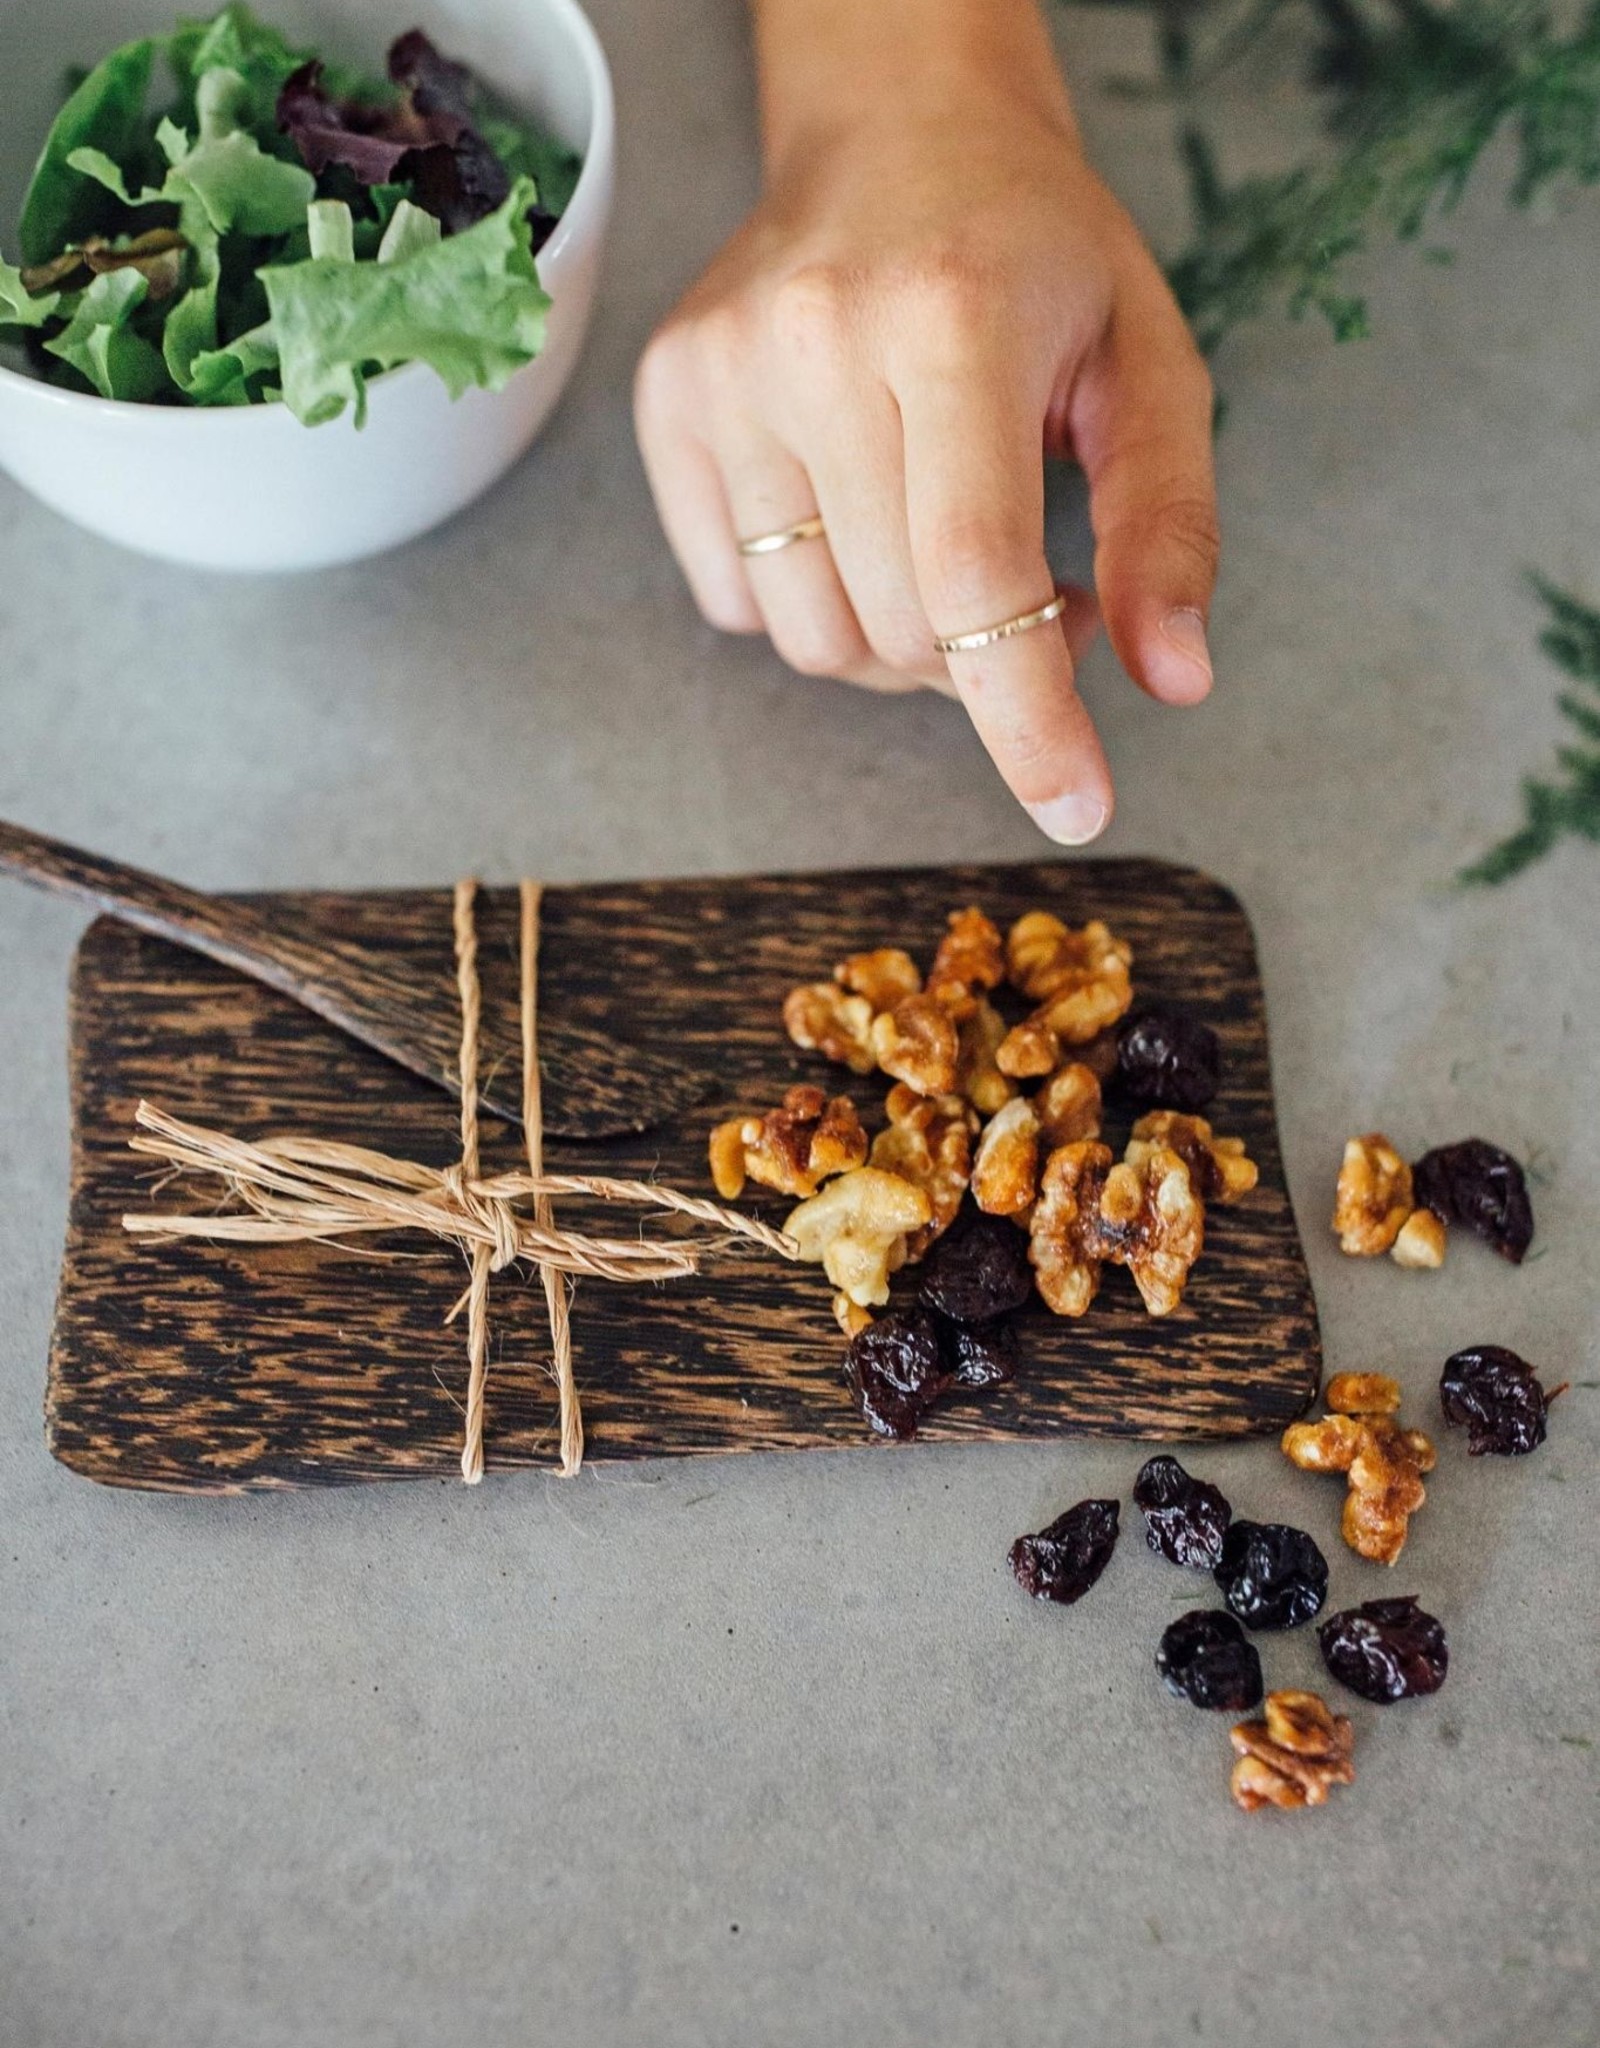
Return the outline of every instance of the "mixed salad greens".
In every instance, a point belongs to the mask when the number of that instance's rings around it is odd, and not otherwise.
[[[409,361],[430,364],[456,397],[470,385],[498,388],[542,347],[548,303],[533,262],[575,185],[578,160],[548,137],[493,110],[468,70],[442,56],[419,29],[400,36],[388,51],[386,81],[366,80],[316,58],[235,3],[210,19],[126,44],[78,79],[49,130],[19,220],[20,268],[0,260],[0,339],[22,342],[31,367],[54,384],[119,400],[210,406],[281,400],[306,425],[334,419],[349,406],[363,422],[368,377]]]

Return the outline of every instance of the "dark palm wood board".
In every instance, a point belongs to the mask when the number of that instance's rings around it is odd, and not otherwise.
[[[414,1238],[354,1247],[145,1243],[122,1230],[123,1214],[147,1206],[203,1208],[215,1195],[201,1182],[159,1190],[126,1143],[142,1096],[183,1118],[253,1139],[293,1130],[363,1144],[442,1167],[456,1155],[455,1103],[274,992],[165,942],[101,919],[80,945],[71,1000],[72,1198],[46,1399],[50,1449],[73,1470],[105,1483],[202,1493],[457,1473],[465,1367],[462,1326],[443,1324],[464,1280],[458,1253]],[[821,1078],[854,1094],[871,1129],[881,1125],[882,1077],[862,1081],[790,1046],[778,1020],[783,994],[853,950],[902,943],[926,962],[950,909],[976,902],[1001,924],[1037,906],[1077,923],[1100,915],[1132,943],[1139,996],[1179,999],[1219,1030],[1227,1059],[1216,1127],[1243,1136],[1262,1173],[1254,1195],[1207,1218],[1207,1245],[1180,1310],[1160,1321],[1146,1316],[1126,1273],[1114,1269],[1085,1319],[1061,1321],[1036,1304],[1023,1318],[1024,1367],[1015,1384],[936,1409],[920,1442],[1079,1434],[1184,1438],[1276,1431],[1307,1407],[1321,1377],[1316,1307],[1282,1172],[1274,1118],[1263,995],[1248,921],[1234,896],[1197,871],[1142,860],[1081,862],[553,888],[544,898],[541,1014],[658,1046],[720,1078],[720,1095],[640,1137],[548,1146],[551,1170],[616,1172],[707,1194],[706,1136],[718,1117],[771,1104],[797,1078]],[[585,1280],[574,1296],[575,1361],[592,1459],[858,1445],[869,1439],[839,1376],[842,1347],[822,1273],[743,1246],[694,1279],[650,1288]],[[556,1411],[538,1279],[508,1270],[493,1282],[486,1446],[490,1468],[554,1464]],[[314,935],[383,946],[401,973],[453,987],[448,891],[260,898]],[[484,891],[479,912],[486,999],[516,999],[516,892]],[[485,1128],[485,1170],[520,1163],[520,1133],[491,1121]]]

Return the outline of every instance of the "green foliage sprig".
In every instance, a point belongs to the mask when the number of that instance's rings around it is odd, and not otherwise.
[[[1570,30],[1559,27],[1551,11],[1528,0],[1311,0],[1309,71],[1334,146],[1324,159],[1278,174],[1226,183],[1197,114],[1203,86],[1255,48],[1268,30],[1307,0],[1252,0],[1204,41],[1197,28],[1217,11],[1193,0],[1159,0],[1163,72],[1190,116],[1182,142],[1197,227],[1193,242],[1170,268],[1171,281],[1203,348],[1210,352],[1234,326],[1271,310],[1321,314],[1340,340],[1367,332],[1367,305],[1347,281],[1351,260],[1386,237],[1414,238],[1454,207],[1493,140],[1509,134],[1515,154],[1508,198],[1521,208],[1556,185],[1600,182],[1600,0],[1592,0]]]
[[[1545,653],[1567,676],[1593,693],[1593,698],[1566,690],[1557,698],[1560,710],[1576,732],[1576,743],[1560,747],[1555,758],[1566,779],[1559,781],[1525,778],[1522,788],[1524,824],[1458,875],[1464,884],[1493,886],[1503,883],[1550,852],[1569,835],[1600,843],[1600,613],[1537,575],[1529,579],[1547,609],[1547,622],[1538,639]]]

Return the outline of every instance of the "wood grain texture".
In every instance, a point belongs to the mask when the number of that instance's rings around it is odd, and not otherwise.
[[[134,928],[171,940],[262,982],[452,1095],[459,1096],[459,1018],[453,978],[440,984],[415,978],[405,957],[395,957],[381,928],[373,945],[339,913],[341,899],[317,898],[315,923],[307,924],[301,897],[218,897],[0,821],[0,871],[94,904]],[[542,1062],[550,1105],[545,1121],[552,1134],[588,1140],[640,1128],[660,1114],[687,1110],[707,1097],[712,1081],[667,1055],[639,1046],[628,1032],[596,1033],[576,1021],[552,1020],[543,1037]],[[482,1022],[483,1066],[479,1092],[485,1105],[509,1120],[521,1115],[516,1063],[519,1030],[514,988],[511,1003],[486,1001]],[[510,1088],[499,1085],[509,1069]]]
[[[249,1138],[294,1128],[445,1165],[454,1155],[455,1117],[439,1093],[257,984],[167,944],[103,920],[84,936],[72,989],[73,1200],[49,1370],[47,1425],[51,1450],[75,1471],[111,1484],[215,1492],[456,1472],[465,1342],[443,1319],[463,1285],[463,1262],[448,1249],[404,1241],[362,1249],[140,1244],[121,1229],[122,1214],[158,1198],[127,1142],[139,1098]],[[1139,860],[576,887],[546,893],[541,964],[543,1015],[597,1032],[624,1032],[720,1077],[720,1096],[641,1137],[549,1145],[551,1170],[613,1171],[708,1193],[705,1135],[718,1116],[771,1105],[797,1077],[848,1087],[875,1129],[885,1082],[857,1079],[789,1046],[778,1019],[783,994],[852,950],[900,942],[927,960],[949,909],[976,902],[1003,925],[1029,907],[1049,907],[1074,924],[1099,915],[1132,942],[1139,995],[1178,999],[1218,1029],[1227,1061],[1216,1126],[1244,1137],[1262,1172],[1256,1193],[1208,1218],[1206,1249],[1178,1313],[1149,1319],[1124,1271],[1113,1270],[1087,1318],[1066,1323],[1037,1306],[1023,1317],[1025,1367],[1015,1384],[937,1408],[918,1441],[1033,1438],[1061,1433],[1194,1438],[1278,1430],[1309,1405],[1321,1377],[1316,1308],[1284,1181],[1275,1127],[1263,996],[1248,921],[1230,893],[1195,871]],[[839,1377],[842,1346],[821,1274],[742,1247],[695,1281],[651,1289],[583,1282],[574,1299],[575,1358],[592,1459],[853,1445],[869,1440]],[[538,1278],[507,1271],[493,1285],[486,1445],[489,1468],[554,1463],[556,1412]],[[258,899],[269,912],[291,906],[297,925],[384,950],[407,981],[448,985],[452,975],[448,891]],[[516,892],[480,896],[486,997],[515,1000]],[[487,1124],[484,1164],[520,1158],[517,1132]]]

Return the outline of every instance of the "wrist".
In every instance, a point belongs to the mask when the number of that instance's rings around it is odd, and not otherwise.
[[[1036,0],[753,0],[759,74],[763,158],[769,178],[779,177],[791,159],[831,151],[863,131],[880,136],[900,125],[913,130],[949,129],[953,140],[990,119],[1009,122],[1031,115],[1077,140],[1070,99]]]

